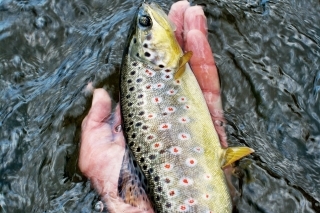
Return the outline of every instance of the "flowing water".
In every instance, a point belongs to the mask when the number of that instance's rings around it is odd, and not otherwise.
[[[118,101],[118,87],[119,69],[127,33],[139,1],[105,0],[0,0],[0,212],[95,212],[95,206],[99,198],[77,166],[81,122],[89,109],[92,97],[84,89],[90,81],[95,87],[103,87],[112,95],[114,106]],[[209,40],[214,52],[222,86],[222,95],[227,123],[227,132],[230,145],[247,145],[257,150],[254,154],[238,163],[237,173],[240,179],[233,178],[240,195],[235,212],[248,213],[320,212],[320,24],[320,0],[207,0],[191,2],[202,5],[208,18]],[[167,12],[174,1],[158,1]]]

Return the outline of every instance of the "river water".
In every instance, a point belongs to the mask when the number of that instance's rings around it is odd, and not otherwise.
[[[83,90],[90,81],[95,87],[103,87],[112,95],[114,106],[118,101],[118,87],[119,69],[127,33],[139,1],[105,0],[0,0],[0,212],[48,212],[95,212],[95,206],[99,198],[77,166],[79,151],[80,125],[90,106],[92,97]],[[202,5],[208,18],[209,40],[214,52],[221,79],[223,105],[228,123],[226,127],[230,145],[246,145],[256,150],[253,155],[240,161],[237,166],[238,179],[234,178],[234,183],[241,194],[234,212],[249,213],[320,212],[320,24],[320,0],[214,0],[191,2]],[[174,1],[158,1],[167,12]]]

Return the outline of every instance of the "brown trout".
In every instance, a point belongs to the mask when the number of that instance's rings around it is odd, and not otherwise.
[[[174,27],[160,7],[153,3],[149,4],[143,3],[139,9],[133,21],[122,63],[120,84],[121,108],[127,145],[131,151],[139,168],[144,173],[156,211],[163,213],[183,212],[196,213],[224,213],[231,212],[232,206],[222,167],[228,165],[244,156],[253,152],[251,148],[243,147],[222,149],[220,145],[218,136],[213,125],[204,97],[196,79],[187,62],[191,58],[192,52],[183,53],[174,35]]]

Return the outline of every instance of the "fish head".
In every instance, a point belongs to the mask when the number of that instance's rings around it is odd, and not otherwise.
[[[165,67],[168,68],[175,68],[178,66],[179,60],[183,53],[175,37],[174,32],[175,28],[174,24],[170,21],[165,13],[159,6],[154,3],[149,4],[143,3],[139,8],[137,13],[134,19],[133,24],[129,38],[129,45],[128,53],[132,59],[140,61],[150,66],[155,70],[159,70]]]

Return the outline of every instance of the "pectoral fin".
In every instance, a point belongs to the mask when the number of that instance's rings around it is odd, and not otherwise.
[[[193,53],[190,51],[187,52],[180,58],[179,63],[179,68],[177,72],[175,73],[174,78],[175,79],[177,79],[181,77],[181,76],[184,72],[186,68],[186,63],[188,63],[188,62],[192,56]]]
[[[226,149],[225,149],[221,164],[223,168],[242,158],[245,156],[250,154],[254,152],[254,150],[248,147],[230,147]]]

